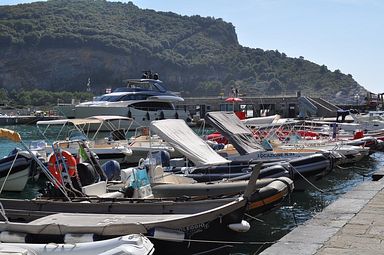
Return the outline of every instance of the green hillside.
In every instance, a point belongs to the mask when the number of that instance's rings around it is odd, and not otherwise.
[[[365,89],[356,82],[351,75],[342,74],[339,70],[332,72],[325,66],[318,65],[302,58],[291,58],[278,51],[267,51],[239,46],[234,26],[220,19],[195,16],[189,17],[167,12],[159,12],[141,9],[131,3],[108,2],[100,0],[52,0],[47,2],[39,2],[14,6],[0,6],[0,87],[8,91],[16,88],[31,89],[35,88],[56,91],[85,91],[88,78],[90,78],[92,91],[97,94],[106,88],[120,86],[123,79],[139,77],[142,71],[150,69],[159,73],[161,79],[167,83],[170,89],[182,92],[182,96],[216,96],[222,93],[227,94],[231,87],[237,86],[242,94],[253,96],[285,94],[292,94],[299,90],[305,95],[320,96],[333,101],[352,100],[355,93],[365,94]]]

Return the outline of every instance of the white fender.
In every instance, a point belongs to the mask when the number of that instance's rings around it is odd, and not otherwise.
[[[228,227],[232,230],[238,232],[246,232],[250,229],[250,225],[247,221],[243,220],[239,223],[237,223],[229,224]]]

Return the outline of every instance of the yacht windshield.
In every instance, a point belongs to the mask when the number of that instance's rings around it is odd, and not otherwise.
[[[114,102],[121,101],[121,98],[125,95],[106,95],[102,96],[98,98],[97,97],[97,101],[103,101]]]
[[[95,101],[103,101],[114,102],[122,101],[141,100],[145,100],[151,95],[139,94],[125,94],[123,95],[105,95],[100,97]]]

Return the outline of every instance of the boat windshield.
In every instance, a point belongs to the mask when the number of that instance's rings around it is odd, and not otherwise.
[[[120,98],[122,98],[122,95],[104,95],[99,97],[95,100],[99,101],[103,101],[114,102],[121,101]]]
[[[151,95],[139,94],[125,94],[121,95],[104,95],[100,97],[97,98],[97,101],[104,101],[113,102],[121,101],[140,100],[145,100]]]

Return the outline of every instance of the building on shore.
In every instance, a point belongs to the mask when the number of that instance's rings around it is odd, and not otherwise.
[[[237,100],[228,100],[228,98],[223,96],[215,97],[186,97],[184,102],[181,102],[176,106],[188,110],[193,118],[203,118],[206,112],[213,111],[230,111],[243,112],[246,118],[275,115],[278,114],[285,118],[291,118],[311,116],[314,117],[336,117],[337,111],[341,108],[321,98],[301,96],[299,92],[295,95],[277,96],[271,96],[255,97],[249,96],[241,97]]]

